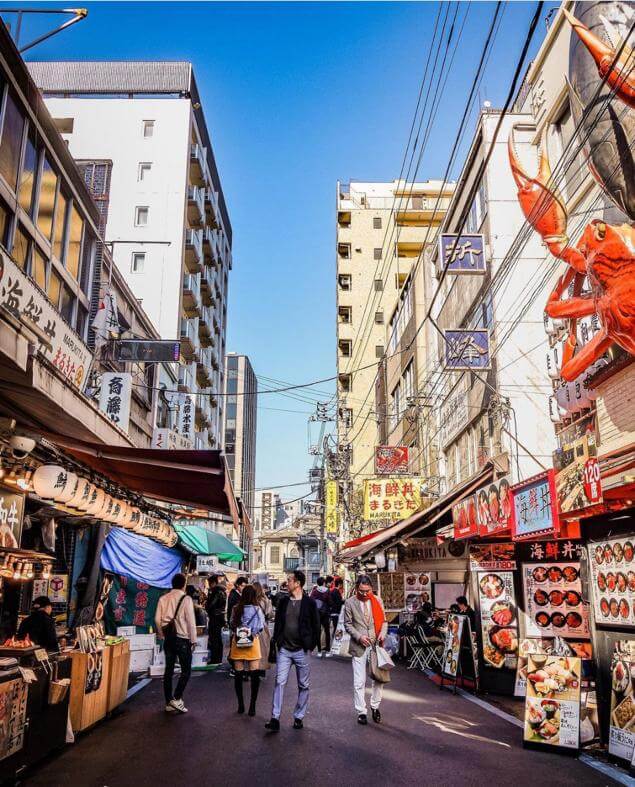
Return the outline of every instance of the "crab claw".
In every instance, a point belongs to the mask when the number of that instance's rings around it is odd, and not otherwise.
[[[606,80],[609,85],[623,101],[631,107],[635,107],[635,75],[633,71],[633,49],[626,44],[613,47],[604,42],[565,8],[563,12],[570,24],[597,64],[599,75]],[[621,52],[618,58],[617,53],[621,48]]]

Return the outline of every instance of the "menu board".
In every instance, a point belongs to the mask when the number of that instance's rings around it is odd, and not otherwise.
[[[453,677],[457,676],[460,659],[461,645],[463,634],[463,630],[466,623],[466,616],[457,614],[450,614],[448,617],[444,649],[442,661],[442,670],[444,674]]]
[[[380,593],[384,606],[387,611],[399,611],[405,609],[405,581],[403,572],[387,572],[378,574],[380,585]]]
[[[635,701],[633,672],[635,672],[635,640],[620,640],[615,642],[611,666],[611,690],[609,752],[618,757],[631,761],[635,752]]]
[[[517,664],[518,638],[517,606],[515,600],[513,585],[513,572],[498,571],[496,572],[477,572],[478,579],[484,662],[490,666],[497,668],[515,669]]]
[[[22,678],[0,683],[0,760],[10,756],[22,749],[24,741],[27,705],[28,687],[26,683]]]
[[[531,654],[528,658],[526,694],[524,740],[532,743],[558,747],[579,748],[581,659],[574,657],[565,657]]]
[[[522,564],[526,616],[525,621],[525,635],[529,637],[554,636],[579,639],[589,637],[588,605],[583,601],[579,562],[566,562],[568,563]]]
[[[518,659],[514,692],[514,696],[521,697],[526,696],[526,692],[528,665],[528,659],[531,654],[539,654],[546,655],[551,649],[552,640],[542,639],[526,639],[521,640],[519,646],[518,655]]]
[[[626,627],[635,625],[635,535],[588,545],[592,581],[594,610],[596,623],[603,625]]]
[[[423,603],[431,601],[431,574],[426,572],[422,573],[417,572],[413,573],[407,573],[404,575],[405,585],[405,604],[407,611],[413,613],[418,611],[421,607]]]

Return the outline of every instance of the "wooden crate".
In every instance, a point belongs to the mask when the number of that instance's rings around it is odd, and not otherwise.
[[[104,717],[107,713],[108,701],[109,678],[111,659],[111,648],[107,647],[102,651],[103,661],[103,670],[101,683],[99,689],[88,694],[85,693],[86,676],[88,669],[88,655],[77,651],[71,652],[72,664],[70,702],[70,708],[71,724],[74,732],[79,732],[93,725]]]
[[[128,681],[130,658],[130,641],[126,639],[122,642],[111,646],[107,649],[111,650],[110,667],[108,678],[108,696],[107,711],[109,712],[120,705],[126,698],[128,686]]]

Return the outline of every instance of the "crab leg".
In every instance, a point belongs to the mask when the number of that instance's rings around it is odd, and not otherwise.
[[[563,379],[569,382],[574,381],[578,377],[592,364],[601,357],[612,344],[612,339],[608,337],[604,328],[600,332],[595,335],[572,359],[563,364],[561,372]]]

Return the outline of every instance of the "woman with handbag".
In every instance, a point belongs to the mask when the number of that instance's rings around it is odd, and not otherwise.
[[[261,659],[257,668],[261,678],[264,678],[264,674],[266,670],[270,669],[271,665],[269,657],[271,653],[271,634],[268,624],[274,620],[275,616],[272,601],[267,597],[261,584],[257,581],[252,584],[256,592],[257,605],[261,608],[265,621],[265,625],[259,635],[261,650]]]
[[[261,659],[267,655],[261,652],[261,642],[259,636],[265,627],[265,618],[262,610],[257,601],[256,589],[250,585],[246,585],[243,590],[240,599],[233,609],[230,624],[232,635],[230,654],[234,667],[235,672],[234,683],[238,704],[237,713],[242,714],[245,710],[243,695],[243,672],[249,672],[251,684],[250,704],[248,715],[254,717],[260,681]]]

